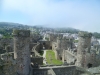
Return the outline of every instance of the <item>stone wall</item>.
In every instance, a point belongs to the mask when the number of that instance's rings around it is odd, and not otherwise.
[[[91,40],[92,34],[91,33],[83,32],[79,32],[79,39],[77,51],[77,60],[76,65],[82,67],[86,67],[88,63],[90,60],[89,59],[91,59],[90,55],[91,45]],[[92,60],[93,62],[95,61],[93,60]],[[87,60],[87,59],[88,59],[88,60]]]
[[[73,38],[65,37],[58,37],[57,40],[57,46],[56,51],[55,51],[57,56],[56,57],[61,59],[62,61],[63,51],[63,50],[67,50],[72,48],[73,42]]]
[[[33,75],[81,75],[82,73],[85,73],[85,70],[83,70],[79,68],[79,69],[76,68],[76,66],[61,66],[59,67],[59,66],[58,67],[57,66],[56,67],[42,67],[38,69],[33,69]],[[80,70],[79,69],[80,69]],[[87,73],[86,73],[87,74]]]
[[[43,65],[43,57],[32,57],[31,60],[32,63],[36,63],[40,65]]]
[[[14,57],[16,60],[17,69],[17,73],[21,75],[28,75],[30,71],[30,52],[29,48],[30,38],[30,31],[28,30],[13,30],[14,44]]]
[[[14,48],[14,46],[13,39],[9,39],[5,38],[4,39],[0,39],[0,52],[1,54],[4,53],[4,50],[8,50],[8,52],[13,52]],[[8,47],[9,49],[10,50],[7,49]],[[1,50],[2,50],[2,51],[1,52]]]
[[[52,50],[56,50],[57,46],[57,42],[52,42]]]
[[[31,75],[48,75],[48,70],[50,69],[33,69],[33,74]]]
[[[40,44],[43,50],[43,47],[45,47],[45,49],[50,49],[51,47],[51,42],[49,41],[41,41],[43,40],[39,41]]]
[[[29,47],[30,49],[31,52],[32,50],[32,48],[36,45],[38,44],[36,43],[30,43]]]
[[[31,57],[32,55],[31,60],[32,63],[36,63],[40,65],[43,65],[43,57],[38,53],[41,49],[42,51],[41,45],[42,44],[38,43],[34,46],[33,47],[31,53]]]
[[[67,50],[69,47],[71,50],[73,43],[73,38],[67,37],[58,37],[57,40],[57,48],[59,49],[63,49]]]
[[[59,68],[53,68],[54,71],[56,75],[76,75],[76,67],[63,67]]]
[[[57,35],[58,34],[49,34],[49,41],[56,41]]]
[[[42,50],[42,45],[39,43],[37,43],[37,46],[35,48],[36,51],[38,52]]]
[[[67,50],[64,50],[63,55],[64,53],[63,62],[67,62],[67,64],[74,65],[75,65],[76,58],[75,54],[71,51]]]
[[[51,46],[50,46],[50,41],[40,41],[35,46],[33,46],[33,48],[35,48],[35,49],[38,52],[42,50],[43,50],[43,47],[45,47],[45,49],[50,49]],[[32,48],[32,45],[31,48]],[[37,46],[35,47],[35,46]]]

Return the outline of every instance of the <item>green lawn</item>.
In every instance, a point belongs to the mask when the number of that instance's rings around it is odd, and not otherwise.
[[[58,65],[62,65],[63,64],[61,60],[57,60],[55,57],[55,55],[54,51],[50,50],[49,50],[45,52],[47,53],[46,54],[47,64]]]

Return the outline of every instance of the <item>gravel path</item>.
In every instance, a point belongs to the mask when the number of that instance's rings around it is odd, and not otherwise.
[[[44,50],[43,59],[43,63],[46,64],[46,50]]]

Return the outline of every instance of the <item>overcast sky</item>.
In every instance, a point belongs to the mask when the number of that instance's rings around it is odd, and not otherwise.
[[[47,25],[49,27],[70,27],[77,28],[77,29],[89,31],[94,32],[100,32],[100,0],[0,0],[0,22],[11,22],[24,24],[33,25]]]

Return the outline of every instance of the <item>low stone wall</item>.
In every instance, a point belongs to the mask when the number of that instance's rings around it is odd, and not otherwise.
[[[52,46],[50,41],[39,41],[39,42],[43,49],[43,45],[45,48],[46,49],[52,49]]]
[[[38,52],[38,51],[40,43],[38,43],[34,46],[33,46],[31,54],[32,53],[34,52],[34,56],[31,57],[34,57],[36,56],[41,57],[41,56]]]
[[[92,75],[90,74],[83,69],[79,68],[75,66],[60,66],[56,67],[58,66],[54,67],[56,66],[51,67],[45,66],[47,67],[42,67],[37,69],[33,69],[33,75],[80,75],[84,73],[88,74],[86,75]]]
[[[33,69],[33,75],[48,75],[48,70],[50,69]]]
[[[40,44],[41,43],[38,43],[34,46],[33,46],[31,54],[32,55],[31,60],[32,63],[36,63],[40,65],[43,65],[43,58],[38,52]]]
[[[38,52],[43,49],[42,48],[42,47],[40,43],[38,44],[37,45],[35,49],[37,52]]]
[[[43,57],[32,57],[31,60],[32,63],[36,63],[40,65],[43,65]]]
[[[72,67],[63,67],[57,68],[53,68],[53,72],[54,71],[56,75],[76,75],[76,67],[74,66],[70,66]]]

